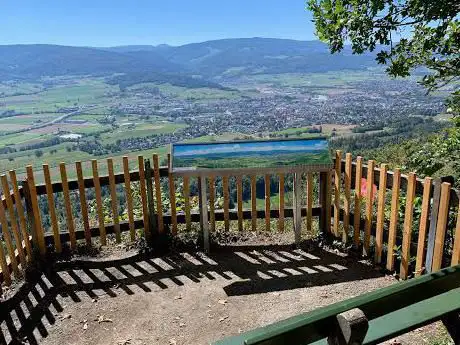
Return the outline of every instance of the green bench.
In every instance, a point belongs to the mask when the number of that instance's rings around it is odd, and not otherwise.
[[[362,339],[356,343],[377,344],[422,326],[439,320],[443,321],[456,344],[460,344],[460,265],[399,283],[341,302],[299,315],[232,337],[214,343],[214,345],[288,345],[327,344],[327,337],[332,343],[347,344],[346,337],[342,326],[343,316],[351,311],[357,310],[363,313],[367,319],[365,323],[356,326],[352,321],[349,325],[355,334],[362,333]]]

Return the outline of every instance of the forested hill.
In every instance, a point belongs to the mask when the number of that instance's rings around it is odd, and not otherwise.
[[[23,79],[35,79],[45,76],[74,75],[110,75],[115,73],[136,74],[156,74],[156,81],[165,82],[173,76],[181,76],[180,82],[197,86],[210,86],[208,82],[200,83],[201,79],[212,79],[240,74],[307,72],[318,72],[342,70],[363,70],[376,64],[373,55],[352,55],[347,48],[342,54],[331,55],[326,45],[318,41],[302,41],[261,38],[249,38],[245,39],[227,39],[190,44],[174,47],[166,45],[152,46],[131,46],[107,48],[75,47],[51,45],[0,45],[0,80]]]

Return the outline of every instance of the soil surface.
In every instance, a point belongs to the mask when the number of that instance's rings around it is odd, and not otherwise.
[[[207,256],[202,253],[180,252],[159,258],[140,253],[137,249],[110,250],[109,256],[75,257],[68,261],[56,263],[52,269],[36,278],[38,283],[27,283],[17,288],[16,299],[23,298],[13,312],[11,321],[0,324],[6,343],[11,343],[13,337],[23,344],[59,345],[64,344],[111,345],[139,345],[143,344],[190,345],[210,344],[214,341],[374,290],[397,282],[392,276],[387,276],[364,261],[359,261],[334,251],[307,248],[294,250],[291,246],[228,246]],[[438,324],[389,341],[394,344],[428,344],[438,332]]]

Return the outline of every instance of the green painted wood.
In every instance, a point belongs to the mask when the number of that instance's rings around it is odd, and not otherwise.
[[[405,308],[410,311],[410,306],[420,303],[431,303],[430,299],[446,294],[446,300],[452,300],[456,295],[458,300],[458,289],[460,285],[460,265],[453,267],[447,268],[432,274],[423,276],[399,283],[338,303],[318,309],[308,313],[301,314],[285,320],[230,338],[215,343],[215,345],[288,345],[297,345],[313,343],[327,337],[337,314],[355,308],[361,309],[370,321],[379,322],[378,318],[384,318],[389,314]],[[370,333],[374,338],[378,338],[378,333]],[[426,318],[435,316],[424,314]],[[446,302],[451,307],[456,305]],[[435,300],[435,304],[442,304]]]

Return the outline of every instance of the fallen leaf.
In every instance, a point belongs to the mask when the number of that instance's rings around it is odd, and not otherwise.
[[[177,345],[177,341],[174,339],[170,339],[169,341],[169,345]]]
[[[83,326],[83,330],[87,330],[88,328],[88,323],[85,323]]]
[[[182,295],[177,295],[179,296],[175,296],[174,299],[177,300],[182,299]]]
[[[223,316],[225,317],[221,317],[219,320],[219,322],[222,322],[226,320],[227,318],[228,320],[228,316]]]
[[[222,305],[223,305],[227,304],[227,300],[226,299],[222,299],[217,302]]]

